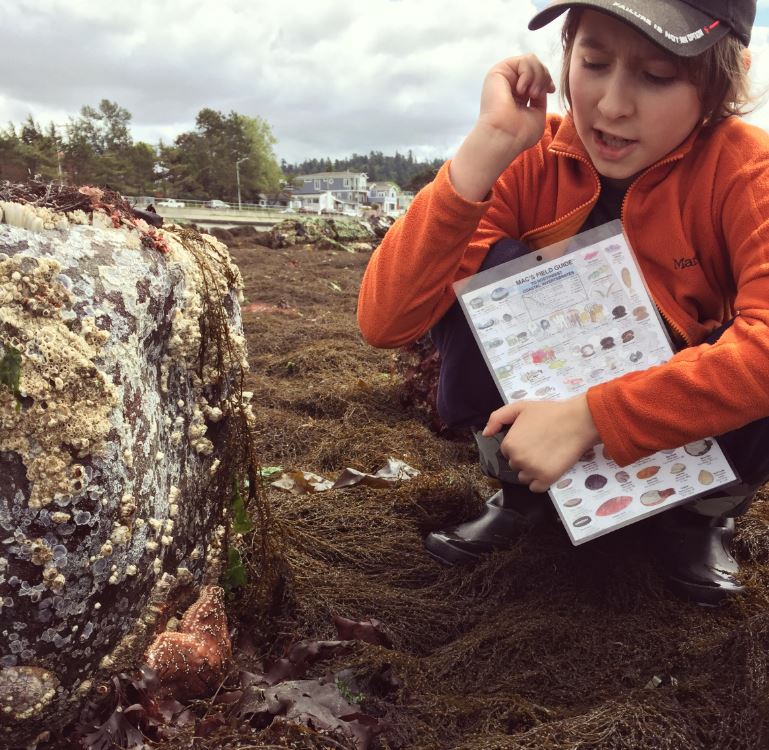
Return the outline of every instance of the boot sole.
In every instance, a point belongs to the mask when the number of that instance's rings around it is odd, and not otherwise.
[[[424,545],[426,551],[430,557],[445,566],[464,566],[476,564],[480,560],[480,555],[463,550],[454,545],[435,533],[431,533],[425,538]]]
[[[733,598],[745,593],[745,586],[724,588],[697,584],[675,578],[668,577],[668,583],[672,591],[681,598],[702,607],[713,608],[724,606]]]

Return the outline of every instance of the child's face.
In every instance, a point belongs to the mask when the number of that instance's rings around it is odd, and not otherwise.
[[[599,173],[608,178],[627,181],[663,157],[682,143],[701,119],[701,104],[696,87],[679,71],[675,57],[666,53],[624,23],[600,12],[584,11],[581,16],[571,55],[569,77],[572,111],[578,133]]]

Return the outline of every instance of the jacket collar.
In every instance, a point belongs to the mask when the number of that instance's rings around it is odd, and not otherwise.
[[[588,154],[577,132],[571,113],[567,112],[563,117],[556,134],[547,149],[552,152],[592,163]],[[691,151],[696,140],[702,130],[702,125],[698,125],[678,147],[653,165],[643,170],[643,174],[663,163],[667,163],[682,158]]]

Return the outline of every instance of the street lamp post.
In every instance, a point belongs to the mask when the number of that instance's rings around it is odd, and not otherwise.
[[[239,171],[239,164],[245,161],[250,157],[244,157],[236,161],[236,178],[237,186],[238,208],[239,212],[242,208],[241,203],[241,193]]]

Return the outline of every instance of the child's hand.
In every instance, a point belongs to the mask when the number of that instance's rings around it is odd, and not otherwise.
[[[472,201],[483,200],[499,176],[516,156],[537,143],[544,133],[547,94],[556,90],[548,71],[535,55],[529,55],[505,59],[492,67],[484,79],[479,118],[453,159],[450,168],[451,181],[459,194]]]
[[[511,425],[501,445],[501,452],[507,459],[512,469],[518,471],[518,479],[535,492],[544,492],[566,471],[573,466],[586,450],[601,441],[589,410],[585,395],[580,395],[564,401],[523,401],[504,406],[492,413],[483,432],[487,436],[497,433],[506,425]]]
[[[478,125],[508,136],[518,153],[536,144],[543,135],[546,116],[547,94],[555,92],[555,86],[547,69],[534,54],[508,58],[491,67],[484,80]]]

